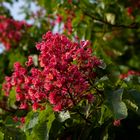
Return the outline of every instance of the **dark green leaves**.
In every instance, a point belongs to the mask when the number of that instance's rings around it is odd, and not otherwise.
[[[127,108],[124,102],[122,101],[123,89],[117,89],[119,90],[111,91],[106,91],[107,100],[106,103],[107,105],[111,110],[113,114],[114,118],[115,119],[117,120],[126,118],[128,114],[127,112]]]
[[[18,128],[17,128],[10,126],[11,127],[7,126],[6,126],[2,124],[0,124],[0,136],[1,140],[26,140],[26,136],[25,133]]]
[[[30,139],[39,140],[49,140],[49,132],[51,128],[52,124],[53,120],[54,122],[55,117],[53,112],[51,108],[52,107],[47,106],[46,110],[35,112],[30,112],[27,117],[27,121],[25,127],[25,131],[27,136],[27,140],[32,140]]]
[[[132,97],[129,99],[131,99],[134,105],[133,106],[135,105],[136,109],[135,111],[140,115],[140,92],[134,89],[132,89],[128,91],[129,97]]]

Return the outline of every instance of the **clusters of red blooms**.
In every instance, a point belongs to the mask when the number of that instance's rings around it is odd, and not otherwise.
[[[14,116],[13,119],[14,122],[21,122],[23,125],[25,122],[25,117],[20,117],[20,118],[16,116]]]
[[[94,100],[93,94],[90,93],[89,88],[90,87],[89,80],[90,78],[93,79],[96,77],[95,68],[101,65],[101,61],[97,57],[92,55],[92,49],[88,47],[90,42],[86,41],[82,41],[79,43],[70,41],[67,37],[59,34],[53,34],[49,30],[43,37],[43,41],[37,44],[36,47],[40,52],[39,60],[41,68],[41,70],[33,66],[32,58],[30,57],[26,63],[27,68],[23,68],[17,61],[14,66],[14,71],[11,77],[6,77],[6,83],[3,84],[3,89],[8,97],[10,91],[13,86],[16,91],[16,100],[20,102],[19,109],[28,109],[31,105],[33,110],[35,110],[39,108],[42,109],[44,104],[49,101],[53,106],[53,111],[59,111],[70,108],[74,106],[84,99],[88,100],[90,102]],[[30,71],[26,70],[29,69],[30,67]]]
[[[68,31],[69,34],[73,33],[72,32],[72,21],[75,16],[75,12],[74,14],[73,10],[69,9],[71,10],[67,10],[66,13],[66,15],[68,15],[64,25],[64,30]]]
[[[133,8],[131,7],[127,7],[127,12],[130,17],[132,13],[133,12]]]
[[[140,72],[135,71],[131,70],[129,70],[126,74],[122,74],[120,75],[120,79],[124,79],[130,76],[140,76]]]
[[[6,50],[9,50],[11,48],[11,44],[15,44],[14,45],[18,42],[19,42],[24,32],[24,29],[28,27],[30,27],[30,25],[29,25],[23,21],[15,21],[14,19],[5,17],[6,16],[0,16],[0,42],[3,43],[4,47],[5,45]]]
[[[55,23],[61,23],[63,18],[61,18],[63,17],[59,14],[56,15],[56,19]]]
[[[62,20],[65,20],[64,25],[64,29],[63,27],[64,31],[68,32],[68,34],[71,34],[72,32],[72,21],[75,16],[75,12],[74,14],[73,10],[69,9],[71,10],[67,10],[65,11],[65,15],[67,15],[65,19],[62,15],[58,14],[55,16],[57,17],[55,23],[60,23],[64,21]]]

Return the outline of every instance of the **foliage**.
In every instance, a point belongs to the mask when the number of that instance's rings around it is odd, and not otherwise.
[[[0,139],[3,140],[84,140],[105,140],[138,139],[140,135],[139,127],[140,123],[140,61],[139,41],[140,21],[140,5],[139,1],[133,0],[126,0],[122,1],[118,0],[62,0],[38,0],[30,1],[24,0],[27,4],[21,8],[23,13],[26,14],[25,21],[15,21],[8,9],[4,6],[4,2],[8,3],[12,5],[18,1],[6,0],[0,0],[0,44],[5,48],[0,55],[0,70],[1,74],[0,79]],[[35,12],[30,11],[29,8],[33,2],[40,8]],[[33,20],[32,24],[27,23],[28,20]]]

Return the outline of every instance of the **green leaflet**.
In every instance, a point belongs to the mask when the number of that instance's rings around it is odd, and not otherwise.
[[[47,106],[46,110],[35,112],[30,112],[27,117],[27,122],[25,127],[25,131],[27,136],[27,140],[32,140],[30,139],[37,140],[49,140],[49,132],[51,128],[52,124],[53,120],[54,122],[55,116],[51,108],[52,107]]]
[[[117,120],[126,118],[128,114],[127,112],[127,108],[124,102],[122,101],[123,89],[119,89],[115,91],[106,91],[107,99],[106,103],[107,105],[111,110],[113,114],[114,118],[115,119]]]

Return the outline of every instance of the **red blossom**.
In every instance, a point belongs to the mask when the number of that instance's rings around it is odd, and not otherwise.
[[[61,103],[57,104],[57,105],[53,107],[53,110],[57,112],[62,111],[63,108]]]
[[[31,56],[30,57],[29,55],[28,60],[25,64],[27,67],[31,66],[33,64],[33,60]]]
[[[32,107],[33,111],[35,111],[41,106],[36,102],[34,103],[33,103]]]
[[[129,77],[130,76],[140,76],[140,72],[135,71],[133,70],[129,70],[127,73],[123,74],[122,73],[119,77],[121,78],[119,79],[124,79]]]
[[[22,102],[19,108],[20,109],[22,109],[27,110],[28,108],[28,104],[24,102]]]
[[[21,117],[20,120],[21,123],[25,123],[25,117]]]
[[[128,7],[127,10],[128,15],[131,15],[133,11],[133,8],[132,7]]]
[[[62,16],[58,14],[56,15],[57,17],[55,22],[57,23],[61,23],[62,21]]]
[[[20,93],[17,93],[16,96],[16,100],[19,101],[24,101],[25,97],[24,94]]]
[[[6,50],[9,50],[13,44],[15,47],[16,43],[18,43],[22,37],[24,33],[24,29],[27,28],[28,28],[31,26],[29,25],[24,21],[17,21],[11,18],[8,18],[4,16],[0,16],[0,42],[3,43],[4,47],[5,45]]]
[[[119,127],[121,124],[121,120],[114,120],[113,125]]]
[[[14,116],[13,119],[14,122],[18,122],[19,120],[17,116]]]
[[[92,50],[89,46],[89,41],[82,41],[81,43],[73,42],[63,35],[57,34],[52,34],[51,32],[47,32],[43,37],[43,41],[37,44],[36,47],[40,52],[39,59],[39,63],[42,68],[40,69],[36,68],[32,65],[32,61],[31,56],[26,64],[27,68],[31,65],[31,69],[28,71],[22,66],[18,63],[14,63],[14,71],[11,77],[6,77],[6,81],[3,85],[3,89],[8,95],[12,87],[16,87],[16,100],[20,102],[19,109],[27,109],[31,105],[33,110],[44,108],[40,103],[45,103],[49,101],[52,105],[54,111],[59,111],[70,108],[79,103],[82,99],[87,99],[90,103],[94,101],[94,97],[89,91],[90,86],[89,82],[88,82],[90,78],[96,78],[96,74],[95,69],[102,64],[101,63],[100,59],[92,55],[93,54]]]
[[[87,94],[86,97],[89,103],[93,103],[94,99],[95,101],[95,96],[94,98],[93,94]]]
[[[72,2],[72,0],[68,0],[68,3],[71,4]]]

